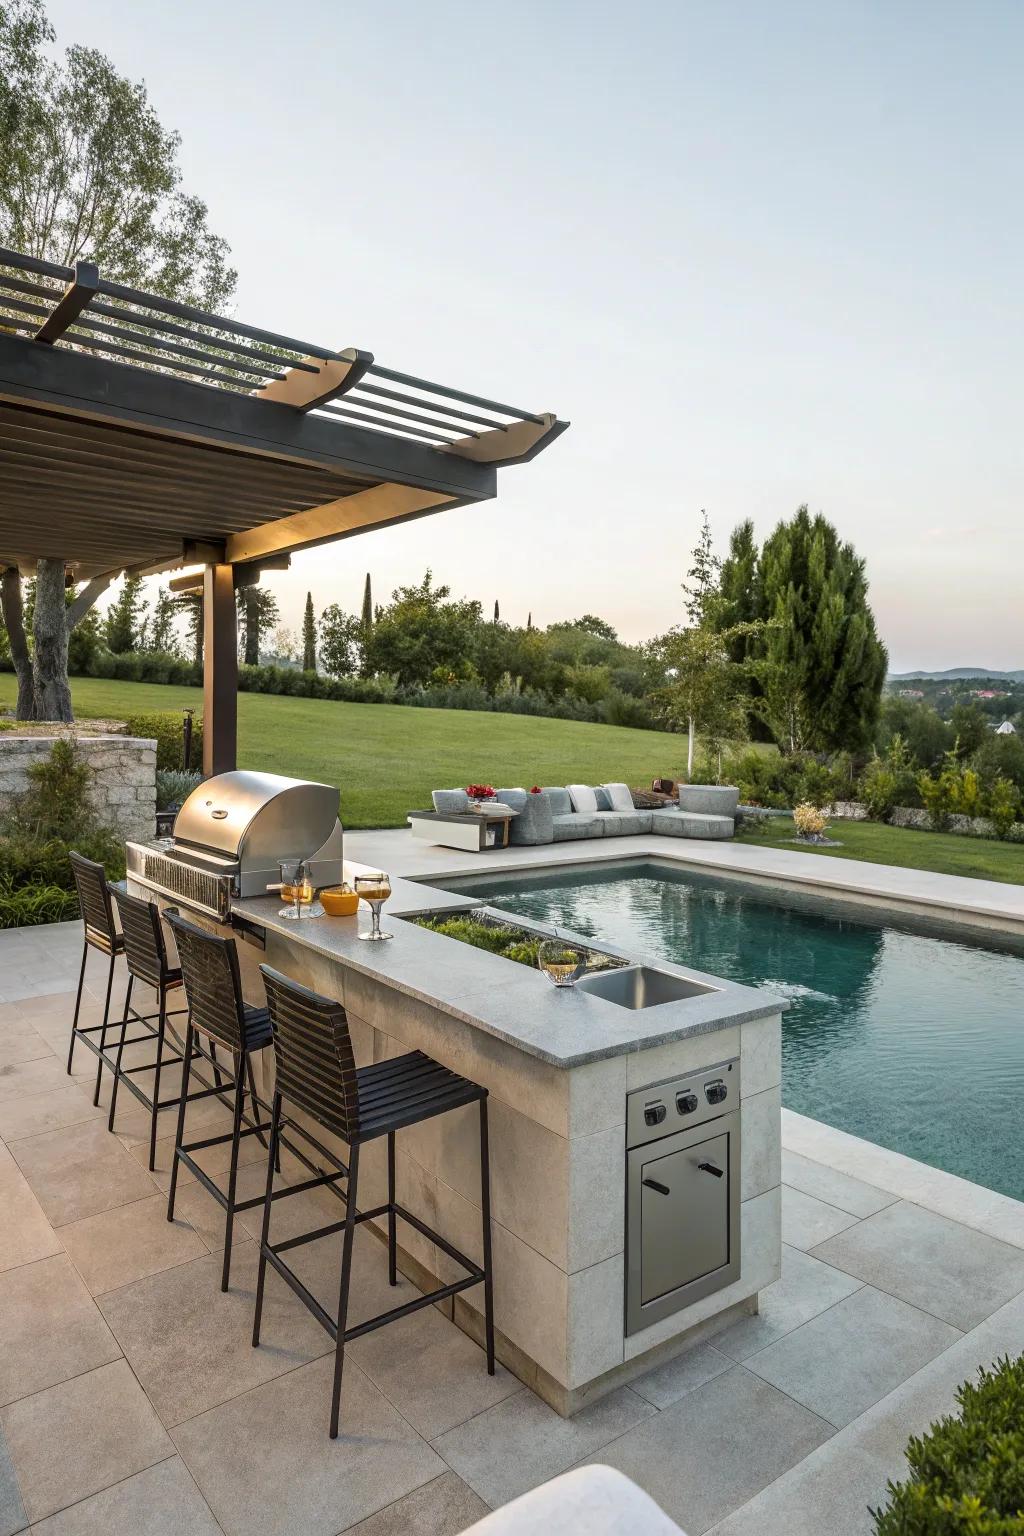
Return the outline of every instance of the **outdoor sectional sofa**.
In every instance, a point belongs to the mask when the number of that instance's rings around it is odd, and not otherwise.
[[[518,846],[535,846],[566,841],[648,834],[685,838],[724,839],[733,836],[738,792],[726,786],[679,786],[679,804],[655,810],[635,808],[626,784],[598,786],[545,787],[534,793],[518,788],[497,789],[496,799],[518,813],[510,825],[510,844]],[[469,801],[465,789],[433,790],[434,810],[440,813],[457,814],[468,811]],[[594,809],[582,808],[593,795]]]

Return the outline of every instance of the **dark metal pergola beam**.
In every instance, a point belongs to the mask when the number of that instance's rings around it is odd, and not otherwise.
[[[96,296],[99,285],[99,272],[95,264],[83,261],[76,264],[73,279],[48,317],[35,334],[35,340],[49,344],[56,342]]]
[[[0,247],[0,560],[31,571],[41,557],[63,561],[76,581],[90,581],[83,602],[119,571],[153,575],[195,564],[203,574],[174,578],[175,590],[203,590],[205,623],[205,769],[217,773],[234,765],[237,699],[236,585],[288,564],[291,552],[491,497],[496,491],[498,466],[531,458],[566,426],[556,419],[382,366],[365,350],[312,344],[110,281],[84,261],[73,269]]]

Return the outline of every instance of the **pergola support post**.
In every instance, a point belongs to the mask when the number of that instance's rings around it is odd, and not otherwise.
[[[206,777],[231,771],[237,767],[237,699],[238,677],[237,630],[233,567],[229,564],[206,565],[204,576],[204,704],[203,771]]]

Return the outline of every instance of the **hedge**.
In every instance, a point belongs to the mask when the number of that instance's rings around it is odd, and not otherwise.
[[[182,711],[159,711],[128,716],[125,721],[128,736],[157,740],[157,770],[178,770],[182,768],[183,731],[184,717]],[[193,718],[191,761],[193,768],[201,767],[203,742],[203,717],[197,712]]]
[[[923,1437],[910,1439],[906,1453],[910,1474],[904,1482],[889,1483],[887,1507],[872,1512],[877,1536],[1012,1536],[1024,1532],[1024,1357],[998,1360],[991,1369],[980,1369],[977,1382],[964,1382],[955,1393],[961,1415],[940,1418]]]

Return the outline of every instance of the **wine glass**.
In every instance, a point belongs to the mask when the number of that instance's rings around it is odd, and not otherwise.
[[[572,987],[585,968],[585,957],[577,948],[556,937],[540,941],[537,952],[538,966],[556,987]]]
[[[281,893],[283,901],[294,903],[281,908],[278,915],[282,918],[293,920],[299,920],[301,913],[300,907],[302,882],[305,875],[304,861],[297,859],[279,860],[279,868],[281,876]]]
[[[382,931],[380,927],[380,914],[382,906],[391,895],[391,888],[389,876],[381,871],[356,876],[354,882],[356,893],[370,907],[372,915],[371,929],[367,932],[360,932],[357,936],[361,941],[380,941],[393,938],[393,933]]]
[[[293,901],[293,906],[282,908],[279,915],[290,920],[299,920],[302,916],[317,917],[324,915],[324,909],[320,903],[315,901],[311,872],[306,861],[301,859],[281,860],[279,866],[282,879],[281,888],[283,899]],[[303,913],[303,906],[308,910]]]

